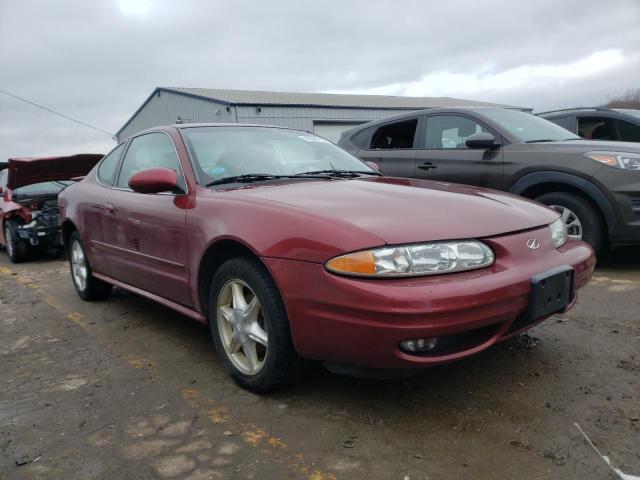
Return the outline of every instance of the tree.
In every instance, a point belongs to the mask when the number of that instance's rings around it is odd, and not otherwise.
[[[608,102],[602,105],[602,107],[613,108],[619,108],[640,109],[640,88],[636,89],[629,90],[624,94],[620,96],[611,98]]]

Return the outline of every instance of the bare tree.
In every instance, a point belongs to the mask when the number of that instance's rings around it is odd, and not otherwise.
[[[640,88],[636,89],[629,90],[624,94],[617,97],[610,98],[608,102],[600,106],[611,108],[621,108],[640,109]]]

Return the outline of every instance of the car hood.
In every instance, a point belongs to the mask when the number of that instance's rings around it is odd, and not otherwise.
[[[559,216],[555,212],[541,205],[507,193],[455,184],[403,178],[381,177],[367,179],[320,181],[307,180],[289,183],[247,187],[233,190],[233,194],[280,203],[303,212],[310,219],[314,216],[333,219],[372,233],[387,243],[395,244],[434,240],[481,238],[538,227],[552,222]]]
[[[11,158],[8,162],[8,171],[7,187],[12,190],[21,187],[37,183],[50,181],[69,180],[75,177],[85,176],[97,163],[104,156],[100,154],[78,154],[73,156],[55,157],[27,158]]]
[[[584,153],[590,151],[608,151],[621,152],[640,153],[640,143],[634,142],[604,141],[596,140],[575,140],[552,142],[529,143],[530,148],[540,151],[548,151],[571,152]]]

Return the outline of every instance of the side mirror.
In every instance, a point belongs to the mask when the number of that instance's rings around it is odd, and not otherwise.
[[[465,143],[468,148],[475,149],[490,149],[498,147],[500,144],[496,140],[494,136],[490,133],[484,132],[480,132],[471,135],[467,137]]]
[[[152,193],[169,192],[174,192],[178,188],[177,181],[177,175],[175,171],[167,168],[152,168],[135,173],[129,180],[129,187],[135,192],[148,194]]]
[[[365,161],[365,164],[375,171],[379,173],[382,173],[382,171],[379,165],[376,163],[372,161]]]

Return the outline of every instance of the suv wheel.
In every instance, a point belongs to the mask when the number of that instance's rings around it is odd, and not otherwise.
[[[72,279],[77,292],[82,299],[88,301],[107,299],[110,294],[113,286],[96,278],[92,274],[90,265],[78,233],[74,232],[70,235],[68,255]]]
[[[605,234],[602,220],[591,204],[584,199],[574,194],[563,192],[553,192],[539,196],[535,200],[551,207],[559,212],[567,227],[568,235],[570,239],[582,240],[590,244],[598,254],[602,250],[605,244]]]
[[[285,308],[277,288],[268,271],[259,261],[250,257],[238,257],[225,262],[215,274],[210,291],[209,302],[209,323],[217,353],[223,363],[235,381],[242,387],[256,393],[265,393],[291,382],[301,375],[307,362],[299,356],[295,350],[292,340]]]
[[[20,263],[26,261],[28,258],[28,252],[29,248],[27,242],[20,238],[16,230],[17,230],[19,224],[12,220],[10,220],[5,223],[4,233],[7,255],[12,263]]]

